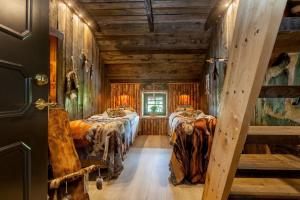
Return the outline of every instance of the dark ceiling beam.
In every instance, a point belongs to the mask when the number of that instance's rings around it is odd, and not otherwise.
[[[154,32],[154,20],[152,8],[152,4],[151,0],[144,0],[146,12],[148,22],[149,30],[150,32]]]

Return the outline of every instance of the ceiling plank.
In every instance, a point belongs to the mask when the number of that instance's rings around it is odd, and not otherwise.
[[[144,2],[142,1],[140,2],[125,2],[107,3],[101,3],[93,2],[85,3],[81,3],[82,6],[87,9],[90,10],[96,9],[97,10],[104,10],[109,9],[107,10],[118,9],[144,9]]]
[[[133,55],[146,54],[206,54],[207,52],[207,50],[205,49],[180,49],[178,50],[137,50],[139,51],[134,50],[130,51],[131,50],[119,51],[103,51],[103,53],[107,53],[107,55],[130,55],[135,54]],[[102,53],[101,49],[100,52]]]
[[[164,23],[181,22],[185,23],[192,22],[196,22],[205,23],[207,15],[205,14],[180,14],[176,15],[154,15],[154,19],[155,23]]]
[[[170,0],[168,1],[153,1],[153,8],[181,8],[194,7],[198,7],[209,8],[210,4],[210,1],[208,0],[184,0],[186,1],[178,0]]]
[[[146,13],[145,9],[144,9],[138,8],[140,9],[109,9],[105,10],[99,9],[95,9],[89,10],[89,13],[95,17],[104,16],[145,16],[146,14]]]
[[[118,64],[139,63],[200,63],[204,64],[206,55],[204,54],[125,54],[118,52],[101,52],[101,56],[103,59],[105,64]]]
[[[192,35],[194,34],[188,35],[188,34],[184,37],[177,35],[153,35],[126,37],[126,36],[118,38],[100,38],[102,39],[96,38],[100,47],[101,51],[127,50],[159,50],[192,49],[207,49],[209,44],[208,43],[208,38],[209,36],[205,34],[201,35]]]
[[[204,29],[204,23],[198,22],[170,22],[168,23],[155,23],[154,26],[154,33],[197,33],[202,34]],[[115,34],[121,35],[134,34],[138,34],[142,35],[146,33],[149,33],[148,28],[148,23],[128,23],[126,24],[104,24],[101,26],[103,35],[104,34],[108,34],[106,35]]]
[[[153,14],[156,15],[167,15],[184,14],[199,14],[208,16],[208,12],[209,12],[207,8],[199,7],[194,7],[190,8],[153,8]]]
[[[112,24],[126,24],[131,22],[134,23],[147,23],[147,16],[97,16],[99,17],[94,17],[95,19],[100,25],[103,24],[107,23]]]

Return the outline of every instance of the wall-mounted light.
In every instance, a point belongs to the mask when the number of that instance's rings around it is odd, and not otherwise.
[[[189,106],[191,103],[190,99],[190,95],[188,94],[184,94],[186,93],[182,94],[179,96],[179,105],[184,106]]]
[[[129,95],[125,94],[122,94],[120,97],[120,102],[121,106],[125,107],[128,106],[129,106]]]

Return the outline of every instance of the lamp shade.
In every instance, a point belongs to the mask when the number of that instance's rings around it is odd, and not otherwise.
[[[186,94],[183,94],[179,96],[179,103],[180,105],[184,105],[185,106],[190,105],[191,101],[190,103],[190,95]]]
[[[129,104],[129,95],[124,94],[120,96],[120,102],[121,106],[128,106]]]

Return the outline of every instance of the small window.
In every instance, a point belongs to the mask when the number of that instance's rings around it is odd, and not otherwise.
[[[167,97],[166,92],[144,92],[143,95],[143,116],[166,116],[167,114],[167,109],[166,105]]]

